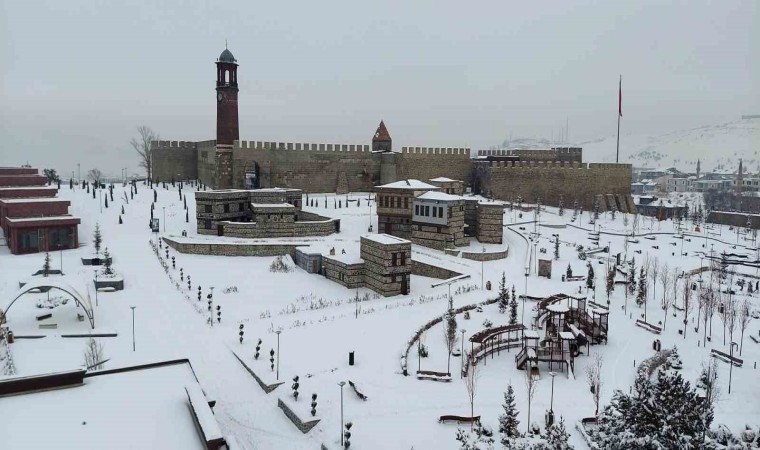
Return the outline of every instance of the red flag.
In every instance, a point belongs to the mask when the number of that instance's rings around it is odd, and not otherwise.
[[[622,76],[620,77],[619,86],[619,116],[622,117]]]

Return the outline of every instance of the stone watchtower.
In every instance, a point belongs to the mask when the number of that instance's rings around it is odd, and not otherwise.
[[[217,103],[216,150],[216,160],[214,176],[214,187],[218,189],[228,189],[232,187],[232,146],[234,141],[239,140],[238,99],[238,88],[237,69],[238,65],[233,55],[229,50],[225,49],[216,61],[217,71],[216,89]]]
[[[372,151],[392,152],[392,140],[390,135],[382,119],[372,139]]]

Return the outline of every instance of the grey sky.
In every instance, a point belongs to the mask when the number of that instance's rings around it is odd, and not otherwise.
[[[123,166],[137,172],[137,160],[127,143],[138,125],[147,124],[172,141],[214,139],[215,128],[214,60],[224,48],[225,38],[239,63],[241,139],[309,142],[368,143],[380,118],[385,120],[397,148],[403,145],[462,146],[484,149],[509,137],[552,137],[569,121],[571,142],[615,134],[618,74],[623,74],[623,131],[651,134],[737,119],[741,114],[760,113],[760,7],[757,1],[681,2],[580,2],[436,1],[208,2],[64,1],[0,0],[0,151],[0,165],[16,165],[27,161],[39,167],[52,166],[69,175],[79,161],[83,171],[96,166],[116,176]]]

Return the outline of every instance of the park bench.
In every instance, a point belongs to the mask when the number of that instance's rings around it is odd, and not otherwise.
[[[743,363],[743,360],[739,358],[730,356],[730,355],[723,352],[715,349],[711,349],[711,356],[717,359],[727,363],[732,364],[736,367],[742,367]]]
[[[451,382],[451,375],[450,373],[430,371],[418,370],[417,373],[417,378],[421,380],[427,380],[447,382]]]
[[[652,324],[651,324],[640,319],[636,319],[636,325],[642,328],[655,334],[661,334],[662,330],[662,328],[656,325]]]
[[[52,313],[44,313],[46,314],[41,314],[36,316],[36,320],[39,321],[41,321],[52,317]]]
[[[472,417],[468,416],[446,415],[442,415],[439,419],[439,423],[453,422],[462,423],[480,423],[480,416],[476,416]]]
[[[351,387],[355,393],[361,400],[366,401],[368,397],[364,394],[359,391],[354,382],[353,382],[349,380],[348,382]]]
[[[57,323],[42,323],[37,326],[41,329],[57,329]]]

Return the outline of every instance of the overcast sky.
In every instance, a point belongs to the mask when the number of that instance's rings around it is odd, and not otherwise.
[[[79,161],[83,173],[94,166],[118,177],[123,166],[137,172],[137,159],[127,143],[138,125],[149,125],[167,140],[204,140],[215,138],[215,60],[224,48],[226,39],[239,64],[240,139],[368,144],[380,119],[385,120],[397,148],[406,145],[490,147],[509,137],[556,137],[568,120],[570,141],[577,142],[615,134],[618,75],[623,74],[623,133],[652,134],[735,120],[742,114],[760,114],[760,3],[756,1],[599,1],[512,2],[508,1],[306,1],[232,2],[150,1],[0,0],[0,165],[16,165],[26,162],[70,174]]]

